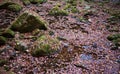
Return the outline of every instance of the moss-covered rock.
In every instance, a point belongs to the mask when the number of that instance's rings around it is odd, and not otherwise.
[[[49,12],[50,15],[57,16],[67,16],[68,14],[68,12],[62,9],[60,9],[56,4],[56,6],[52,8]]]
[[[8,9],[12,11],[16,11],[17,12],[21,10],[22,8],[22,6],[18,4],[10,4],[12,5],[8,5]]]
[[[115,46],[119,47],[120,45],[120,38],[119,38],[115,40],[113,40],[113,42],[115,45]]]
[[[120,34],[119,33],[117,34],[110,35],[106,38],[111,41],[112,41],[115,46],[116,47],[111,49],[113,50],[114,49],[118,49],[116,48],[120,47]]]
[[[40,4],[46,2],[48,0],[22,0],[23,2],[23,4],[28,5],[31,3],[35,4],[39,4],[40,2]]]
[[[66,0],[66,2],[71,4],[72,6],[76,6],[77,4],[77,0]]]
[[[113,40],[117,40],[116,39],[120,38],[120,34],[112,34],[114,35],[110,35],[106,38],[111,41]]]
[[[2,36],[6,37],[7,38],[13,38],[15,36],[15,32],[10,29],[6,29],[2,34]]]
[[[7,63],[7,60],[1,59],[0,60],[0,66],[2,66]]]
[[[43,56],[51,54],[59,49],[60,43],[56,38],[52,38],[52,37],[48,35],[44,35],[40,37],[39,37],[34,44],[33,48],[31,50],[31,54],[34,56]]]
[[[0,30],[0,35],[1,37],[2,33],[6,30],[2,28]]]
[[[26,52],[24,51],[26,51],[28,47],[26,43],[21,41],[16,41],[16,44],[14,49],[18,51]]]
[[[0,37],[0,45],[2,45],[6,43],[7,41],[7,39],[5,37],[1,36]]]
[[[71,12],[74,13],[76,13],[80,11],[74,6],[71,7]]]
[[[28,5],[31,3],[30,0],[22,0],[23,2],[23,4]]]
[[[35,4],[38,3],[43,3],[47,1],[48,0],[30,0],[30,2]]]
[[[41,32],[40,31],[39,29],[35,29],[32,33],[33,35],[37,35]]]
[[[16,12],[21,10],[22,8],[22,6],[16,3],[7,1],[1,4],[0,5],[0,9],[8,9],[12,11],[16,11]]]
[[[36,13],[32,11],[27,11],[23,12],[15,21],[13,21],[10,27],[13,31],[14,30],[21,32],[25,32],[23,33],[27,32],[30,32],[38,28],[39,29],[43,30],[47,30],[47,22],[46,22]]]
[[[0,3],[0,9],[3,9],[8,7],[10,5],[15,3],[7,1],[3,1],[1,2]]]
[[[76,6],[72,6],[71,4],[66,4],[66,7],[65,5],[64,10],[68,10],[66,11],[74,13],[80,12],[79,11]]]

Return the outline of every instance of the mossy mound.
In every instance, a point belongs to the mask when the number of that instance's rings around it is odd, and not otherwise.
[[[15,32],[10,29],[6,28],[8,29],[1,29],[0,32],[0,45],[2,45],[6,44],[8,38],[13,38],[15,36]]]
[[[28,5],[31,3],[30,0],[22,0],[23,2],[23,4]]]
[[[72,6],[76,6],[77,4],[77,0],[66,0],[66,2],[71,4]]]
[[[7,39],[5,37],[1,36],[0,37],[0,45],[4,45],[7,41]]]
[[[1,4],[0,5],[0,9],[6,9],[17,12],[21,10],[22,8],[22,6],[16,3],[10,2],[5,2]]]
[[[31,50],[31,54],[34,56],[43,56],[51,54],[59,49],[60,43],[56,38],[52,38],[52,37],[48,35],[44,35],[40,37],[39,37],[34,44],[33,48]]]
[[[58,16],[67,16],[68,14],[68,12],[62,9],[60,9],[56,4],[56,6],[52,8],[49,12],[49,15]]]
[[[30,32],[38,28],[39,29],[43,30],[47,30],[47,23],[36,13],[32,11],[27,11],[23,12],[15,21],[14,20],[10,27],[11,29],[17,31],[25,33],[26,32]]]
[[[2,28],[0,30],[0,37],[2,35],[5,30],[6,29]]]
[[[14,49],[18,51],[26,52],[26,51],[28,47],[26,43],[21,41],[16,41],[16,44]]]
[[[1,59],[0,60],[0,66],[2,66],[7,63],[7,60]]]
[[[120,34],[112,34],[114,35],[110,35],[106,38],[111,41],[113,40],[117,40],[116,39],[120,38]]]
[[[14,11],[19,11],[23,8],[18,4],[11,4],[13,5],[9,5],[8,8],[9,10]]]
[[[40,4],[46,2],[48,0],[22,0],[23,2],[23,4],[28,5],[31,3],[35,4],[39,4],[40,2]]]
[[[115,46],[115,48],[116,48],[120,47],[120,34],[112,34],[114,35],[110,35],[106,38],[111,41],[112,41]]]
[[[120,45],[120,38],[117,38],[119,39],[113,40],[113,42],[118,48]]]
[[[2,36],[6,37],[7,38],[13,38],[15,36],[15,32],[10,29],[6,29],[2,34]]]
[[[75,13],[79,12],[79,11],[76,6],[74,6],[70,4],[66,4],[66,7],[65,5],[64,10],[68,11],[69,12]]]
[[[35,4],[38,3],[43,3],[47,1],[48,0],[30,0],[30,2]]]

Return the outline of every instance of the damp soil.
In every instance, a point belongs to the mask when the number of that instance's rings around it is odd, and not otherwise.
[[[8,61],[5,65],[1,66],[1,72],[0,74],[2,73],[2,69],[6,69],[7,67],[8,71],[10,71],[14,72],[16,74],[119,74],[120,72],[120,63],[116,61],[120,60],[120,49],[115,50],[111,50],[112,44],[113,43],[107,40],[107,36],[114,33],[120,33],[120,22],[116,22],[118,23],[114,26],[117,26],[118,30],[117,32],[112,31],[112,32],[107,29],[105,25],[109,25],[109,21],[108,23],[107,20],[110,16],[111,15],[104,11],[103,10],[100,6],[94,3],[95,4],[87,4],[93,7],[91,8],[97,11],[96,12],[91,14],[88,14],[87,17],[90,20],[88,21],[81,22],[79,19],[80,16],[83,16],[83,13],[71,13],[67,16],[59,16],[55,17],[50,15],[48,15],[48,13],[52,7],[54,7],[56,3],[59,3],[64,6],[65,2],[63,1],[48,0],[47,2],[39,5],[37,4],[32,4],[25,6],[24,7],[21,11],[22,12],[13,12],[5,9],[1,9],[0,12],[0,29],[8,27],[13,20],[18,17],[18,15],[27,9],[32,10],[36,12],[45,20],[49,23],[49,26],[51,30],[55,34],[52,36],[57,36],[61,38],[61,40],[60,40],[62,44],[61,49],[59,52],[52,55],[45,56],[41,57],[34,57],[29,53],[17,51],[14,48],[15,43],[14,39],[16,39],[17,39],[17,33],[15,37],[15,38],[9,40],[7,44],[0,46],[0,59],[4,59]],[[30,39],[20,39],[20,41],[22,41],[30,46],[32,46],[32,42],[34,42]],[[77,6],[79,10],[85,9],[84,8],[84,4],[83,6],[78,4]],[[25,36],[31,36],[31,33],[25,33],[27,34],[22,34]],[[112,24],[111,27],[113,27]]]

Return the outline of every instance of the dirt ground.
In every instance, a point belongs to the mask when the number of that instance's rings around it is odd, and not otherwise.
[[[2,71],[3,68],[8,68],[8,69],[16,74],[120,74],[120,63],[117,61],[120,60],[120,49],[115,50],[111,50],[113,43],[106,39],[108,35],[116,33],[120,33],[120,31],[115,32],[111,32],[106,28],[106,24],[109,24],[106,19],[110,18],[110,14],[104,11],[104,7],[103,9],[100,5],[93,3],[87,3],[86,5],[91,6],[90,10],[94,10],[95,11],[90,14],[88,14],[84,17],[87,17],[88,21],[84,21],[84,22],[79,20],[79,17],[84,16],[84,12],[73,13],[69,13],[69,15],[67,16],[59,16],[55,17],[47,14],[57,3],[61,4],[61,6],[65,6],[65,1],[61,0],[62,1],[56,0],[48,0],[47,2],[39,5],[35,4],[26,5],[28,6],[22,5],[25,7],[19,12],[14,12],[4,9],[0,10],[0,28],[3,28],[8,27],[13,20],[18,17],[19,14],[28,9],[28,10],[32,10],[36,12],[45,20],[49,23],[49,27],[52,32],[54,32],[53,36],[57,36],[61,38],[61,44],[62,42],[61,50],[60,52],[52,55],[40,57],[32,57],[30,53],[26,53],[14,50],[14,45],[15,45],[14,41],[17,37],[17,33],[14,39],[10,39],[8,43],[5,45],[0,46],[0,58],[8,60],[8,63],[1,67],[1,73],[0,74],[5,74]],[[21,41],[26,44],[31,46],[32,44],[32,40],[30,39],[22,39],[19,41]],[[78,2],[77,6],[78,10],[84,10],[85,6],[85,5],[83,5]],[[113,26],[117,26],[118,30],[120,30],[120,22]],[[26,36],[31,36],[31,33],[27,33],[23,35]],[[120,10],[119,6],[113,6],[117,9],[115,10]],[[108,7],[110,7],[109,4]]]

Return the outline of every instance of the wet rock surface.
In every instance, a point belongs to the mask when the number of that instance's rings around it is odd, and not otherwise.
[[[6,9],[0,9],[0,30],[4,28],[5,28],[9,27],[14,20],[15,19],[27,9],[36,13],[47,22],[48,22],[48,30],[37,30],[35,29],[29,32],[25,33],[21,33],[14,31],[15,33],[14,38],[7,38],[7,41],[1,34],[1,30],[0,33],[0,44],[2,41],[2,45],[0,47],[0,60],[5,59],[0,63],[3,63],[0,69],[1,74],[10,73],[8,72],[15,74],[119,74],[120,72],[120,62],[119,64],[120,56],[120,48],[115,46],[115,50],[109,50],[114,46],[114,42],[116,43],[115,44],[119,45],[119,40],[115,39],[116,41],[113,40],[113,42],[108,40],[107,37],[110,35],[119,34],[120,28],[120,22],[115,20],[108,22],[108,18],[111,18],[111,13],[113,13],[114,12],[109,12],[108,8],[106,9],[103,7],[108,7],[112,5],[110,4],[101,5],[97,5],[97,3],[92,4],[88,3],[84,5],[83,2],[76,2],[77,0],[73,1],[73,0],[68,1],[68,4],[70,4],[76,7],[81,11],[73,13],[70,7],[70,10],[69,15],[65,16],[53,16],[49,15],[50,10],[55,6],[58,5],[62,10],[67,5],[66,1],[52,0],[47,0],[47,2],[43,2],[42,4],[36,3],[38,4],[34,3],[26,4],[20,12],[16,12],[10,11]],[[50,35],[51,38],[45,38],[43,41],[44,44],[49,44],[49,40],[57,38],[61,43],[61,45],[59,51],[55,52],[54,54],[50,54],[45,56],[41,56],[35,57],[31,55],[31,48],[38,43],[37,37],[38,38],[42,36],[43,35],[47,35],[45,34]],[[36,24],[35,23],[37,22],[33,22],[29,24],[34,28],[36,28]],[[115,11],[119,9],[119,6],[115,6]],[[116,31],[112,29],[116,27],[117,27],[118,31]],[[22,28],[25,26],[23,26],[18,29],[24,31]],[[21,3],[23,3],[22,0],[17,0]],[[119,20],[118,16],[113,16],[115,17]],[[24,28],[25,30],[30,28],[26,27],[28,28]],[[26,25],[25,21],[24,24],[21,25]],[[29,14],[35,14],[33,13],[29,12],[31,13]],[[115,37],[117,36],[113,37],[111,38],[117,38]],[[32,24],[34,24],[35,24],[34,27]],[[54,42],[51,44],[54,45]],[[67,10],[69,11],[69,7]],[[40,39],[40,43],[42,42]],[[60,4],[55,4],[58,3]],[[17,46],[17,51],[16,49]]]

